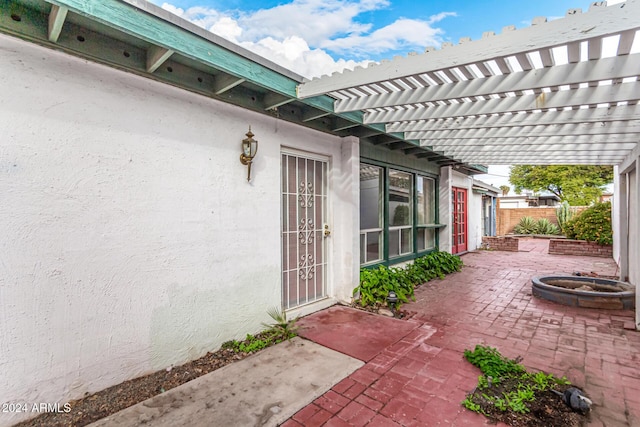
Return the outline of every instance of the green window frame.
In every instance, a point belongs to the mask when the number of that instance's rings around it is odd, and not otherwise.
[[[366,160],[360,163],[360,265],[367,268],[382,264],[390,265],[414,259],[438,248],[438,229],[443,226],[438,223],[438,177],[427,173],[384,163]]]

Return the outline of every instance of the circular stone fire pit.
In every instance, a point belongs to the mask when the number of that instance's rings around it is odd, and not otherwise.
[[[635,286],[630,284],[614,280],[589,277],[563,276],[544,276],[532,278],[532,292],[534,296],[564,305],[589,308],[614,309],[635,309]]]

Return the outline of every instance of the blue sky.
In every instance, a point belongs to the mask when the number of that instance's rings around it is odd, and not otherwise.
[[[529,26],[532,19],[539,16],[555,19],[563,17],[568,9],[579,8],[586,12],[591,2],[582,0],[538,0],[534,1],[512,0],[479,1],[431,0],[253,0],[151,0],[161,7],[305,77],[310,78],[357,66],[366,66],[369,62],[388,59],[414,51],[421,53],[428,46],[439,48],[443,42],[457,43],[462,36],[477,40],[487,31],[501,33],[504,26],[512,25],[521,28]],[[496,186],[508,185],[509,166],[490,166],[490,174],[475,177]],[[609,0],[610,5],[622,0]]]
[[[582,8],[585,12],[591,2],[580,0],[545,0],[529,1],[515,0],[483,1],[407,0],[266,0],[259,1],[223,0],[152,0],[157,4],[170,11],[306,77],[313,77],[393,57],[411,52],[423,52],[426,46],[440,47],[442,42],[458,42],[461,37],[481,38],[484,31],[500,33],[505,26],[514,25],[518,28],[528,26],[532,18],[539,16],[554,18],[562,17],[568,8]]]

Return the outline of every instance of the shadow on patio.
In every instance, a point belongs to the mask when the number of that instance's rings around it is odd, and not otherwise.
[[[563,306],[531,297],[531,276],[550,273],[570,274],[575,271],[594,271],[602,275],[615,275],[616,263],[608,259],[573,256],[548,255],[545,248],[549,241],[532,239],[521,242],[521,253],[480,251],[463,255],[464,271],[424,284],[416,290],[416,301],[402,307],[414,314],[408,322],[385,318],[385,322],[406,322],[402,328],[381,326],[376,334],[386,333],[395,336],[391,343],[363,359],[366,364],[291,418],[283,426],[377,426],[488,425],[485,417],[463,409],[460,403],[476,384],[479,371],[463,359],[462,352],[479,344],[491,345],[511,359],[522,355],[524,365],[531,370],[544,370],[567,378],[574,384],[584,389],[594,402],[590,426],[640,426],[640,372],[639,368],[640,333],[633,330],[635,314],[631,311],[584,309]],[[362,350],[362,341],[354,338],[354,328],[332,334],[327,310],[301,319],[302,335],[330,347],[353,347],[356,352]],[[356,310],[344,307],[333,307],[336,313]]]

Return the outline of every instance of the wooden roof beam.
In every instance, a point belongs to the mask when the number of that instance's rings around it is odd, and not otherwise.
[[[57,43],[59,37],[67,15],[69,9],[64,6],[60,6],[53,4],[51,8],[48,19],[48,40],[53,43]]]

